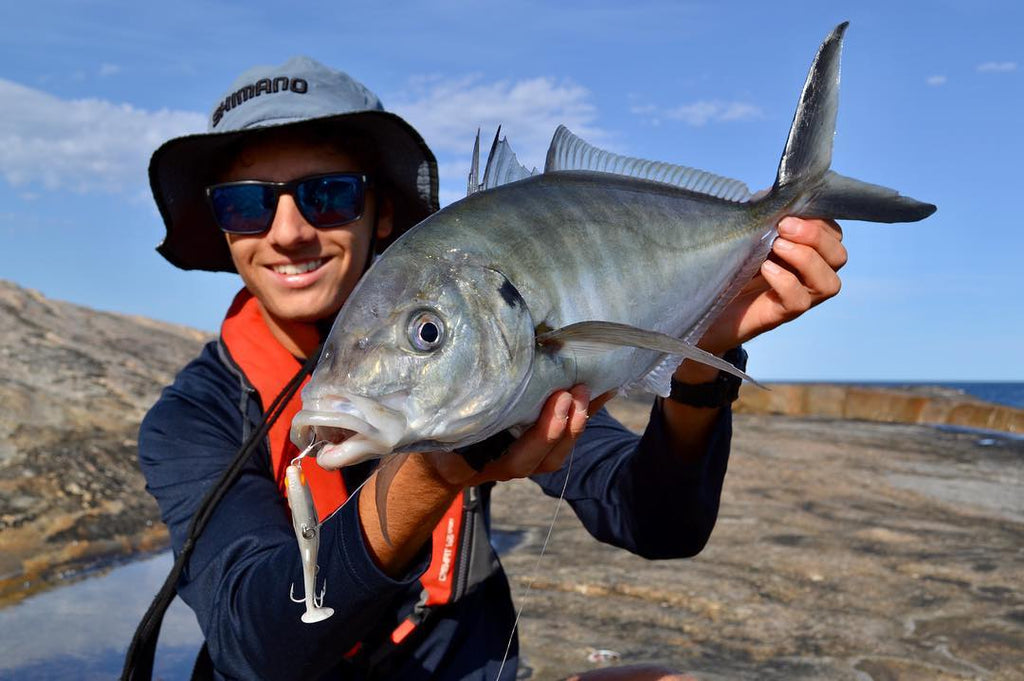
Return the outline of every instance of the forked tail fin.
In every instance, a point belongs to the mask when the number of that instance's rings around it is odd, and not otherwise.
[[[923,219],[935,211],[935,206],[902,196],[897,191],[846,177],[830,171],[831,158],[838,103],[842,39],[849,22],[844,22],[836,27],[821,45],[808,74],[781,159],[773,193],[795,187],[805,198],[794,207],[793,214],[802,217],[864,220],[876,222],[908,222]]]

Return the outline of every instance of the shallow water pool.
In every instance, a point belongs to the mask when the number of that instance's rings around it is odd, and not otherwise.
[[[171,552],[164,552],[36,595],[0,611],[0,679],[12,681],[42,681],[115,679],[119,677],[127,647],[141,618],[171,568]],[[168,611],[162,627],[154,669],[154,679],[187,679],[202,641],[201,633],[191,610],[177,598]]]

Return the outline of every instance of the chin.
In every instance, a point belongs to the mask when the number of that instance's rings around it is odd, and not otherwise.
[[[308,323],[313,323],[335,315],[342,306],[344,301],[326,300],[313,296],[312,300],[291,300],[280,306],[280,318],[293,322]]]

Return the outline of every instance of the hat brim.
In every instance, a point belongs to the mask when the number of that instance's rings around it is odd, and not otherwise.
[[[215,182],[216,155],[242,139],[254,140],[273,131],[316,125],[336,126],[348,133],[366,139],[379,154],[378,172],[384,175],[394,195],[394,227],[391,235],[377,244],[378,253],[407,230],[438,209],[438,175],[436,159],[420,135],[398,115],[382,111],[362,111],[351,113],[270,124],[230,132],[198,134],[172,139],[156,150],[150,159],[149,176],[152,193],[165,223],[166,236],[156,250],[175,266],[182,269],[232,272],[236,271],[223,233],[217,225],[205,197],[205,188]]]

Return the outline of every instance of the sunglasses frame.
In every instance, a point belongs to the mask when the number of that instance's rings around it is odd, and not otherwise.
[[[371,177],[365,173],[349,172],[329,172],[301,177],[285,182],[279,182],[256,180],[244,180],[214,184],[206,187],[205,194],[215,223],[225,233],[241,235],[258,235],[266,233],[272,225],[278,206],[281,194],[287,194],[293,197],[297,210],[309,224],[318,229],[328,229],[338,227],[358,221],[363,217],[366,205],[366,192],[371,184]],[[360,181],[361,201],[357,215],[353,218],[338,222],[326,223],[319,223],[307,215],[296,194],[299,184],[330,177],[356,178]],[[270,189],[273,193],[273,209],[270,213],[270,219],[266,227],[258,231],[244,231],[228,229],[221,224],[214,202],[213,192],[218,189],[237,186],[257,186]]]

